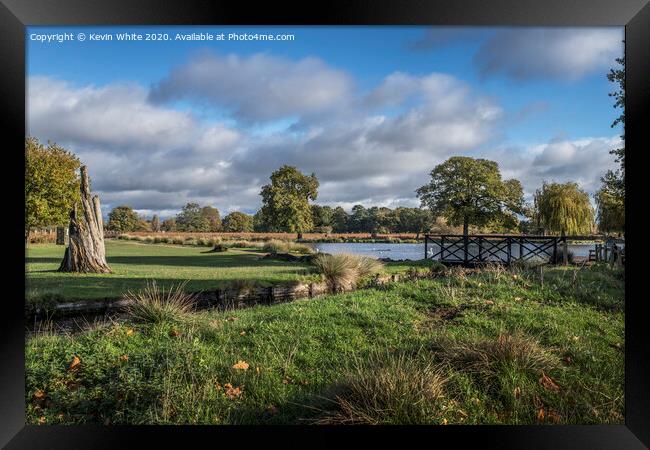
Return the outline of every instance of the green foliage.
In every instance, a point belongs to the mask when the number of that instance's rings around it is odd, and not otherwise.
[[[223,227],[224,231],[229,232],[253,232],[253,216],[240,212],[236,211],[228,214],[224,219],[223,223]]]
[[[541,188],[537,190],[534,196],[536,223],[550,233],[558,233],[564,235],[586,234],[592,232],[594,221],[594,212],[589,200],[588,194],[580,189],[577,183],[548,183],[544,182]]]
[[[285,165],[270,175],[271,183],[262,187],[261,193],[263,205],[261,209],[262,220],[268,224],[269,228],[300,234],[309,230],[313,227],[313,220],[309,200],[316,200],[319,183],[315,175],[306,176],[294,167]]]
[[[623,232],[625,228],[625,211],[624,192],[613,192],[607,187],[609,183],[604,183],[600,190],[596,192],[595,197],[597,208],[597,218],[599,231],[607,232]]]
[[[142,229],[142,223],[137,213],[130,207],[126,205],[122,205],[114,208],[108,215],[109,220],[106,226],[107,230],[124,232],[135,231]]]
[[[196,203],[187,203],[176,217],[176,231],[193,232],[210,232],[211,224],[210,218],[204,216],[202,208]]]
[[[330,291],[335,293],[351,289],[356,286],[359,279],[380,273],[383,269],[383,264],[377,260],[356,255],[343,253],[334,255],[326,254],[321,254],[316,257],[313,262],[318,272],[322,274],[329,287]]]
[[[177,231],[176,222],[177,221],[173,218],[169,218],[169,219],[164,220],[161,225],[161,230],[164,231],[168,232]]]
[[[515,214],[521,214],[523,206],[523,192],[520,182],[514,179],[503,181],[497,163],[489,160],[466,157],[452,157],[432,170],[430,183],[418,189],[417,193],[423,205],[429,208],[433,216],[444,216],[450,225],[455,226],[463,225],[463,233],[467,234],[469,225],[485,226],[495,222],[502,224],[517,225]]]
[[[209,222],[209,230],[207,231],[216,232],[221,231],[222,227],[222,222],[220,216],[219,210],[211,206],[204,206],[201,210],[201,217],[205,219]]]
[[[81,164],[78,158],[70,152],[50,142],[45,147],[36,138],[30,137],[25,139],[25,227],[26,239],[31,230],[38,227],[58,225],[63,226],[67,225],[69,221],[69,215],[74,206],[80,199],[79,177],[77,172]]]

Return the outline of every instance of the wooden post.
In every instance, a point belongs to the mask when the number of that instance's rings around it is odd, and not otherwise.
[[[568,247],[567,240],[566,236],[563,236],[563,265],[565,265],[565,267],[568,263]]]
[[[554,236],[553,241],[553,264],[557,264],[557,242],[558,238]]]
[[[507,237],[507,265],[510,266],[511,264],[512,243],[512,239],[511,237]]]
[[[524,249],[523,244],[523,238],[519,237],[519,259],[522,260],[523,260],[523,253]]]
[[[428,257],[428,235],[425,234],[424,247],[424,259],[426,260]]]
[[[482,252],[483,242],[483,238],[479,236],[478,239],[478,252],[479,262],[482,262],[483,260]]]
[[[468,262],[468,235],[466,234],[465,233],[463,237],[464,253],[464,264],[466,265]]]
[[[440,259],[441,263],[444,259],[444,253],[445,237],[443,234],[441,237],[441,244]]]

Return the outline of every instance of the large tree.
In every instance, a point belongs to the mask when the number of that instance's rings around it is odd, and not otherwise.
[[[297,233],[300,240],[302,233],[309,230],[313,227],[313,220],[309,200],[317,199],[317,191],[319,184],[315,174],[304,175],[295,167],[284,165],[270,175],[271,183],[262,187],[261,193],[263,205],[261,211],[264,221],[272,228],[287,232]]]
[[[222,223],[219,211],[218,209],[211,206],[206,206],[201,209],[201,216],[206,219],[209,223],[209,231],[216,232],[220,231],[222,227]]]
[[[80,198],[80,183],[77,171],[80,166],[80,161],[75,155],[53,143],[44,146],[36,138],[30,137],[25,139],[25,241],[28,242],[30,232],[37,227],[60,225],[67,225],[69,220],[69,213]]]
[[[151,221],[151,230],[154,232],[159,232],[161,229],[161,225],[159,217],[155,214],[154,214]]]
[[[615,156],[616,162],[620,164],[617,170],[608,170],[601,179],[601,188],[594,194],[598,210],[597,216],[599,228],[606,232],[614,231],[623,232],[625,225],[625,144],[621,147],[609,152]],[[625,56],[616,60],[620,67],[610,70],[607,76],[609,81],[617,84],[617,89],[609,95],[615,99],[614,107],[623,110],[610,126],[614,127],[620,124],[624,127],[621,138],[624,142],[625,135]]]
[[[111,231],[126,232],[139,230],[141,227],[140,218],[136,212],[128,205],[121,205],[114,208],[108,215],[108,222],[106,228]]]
[[[594,212],[587,193],[579,188],[578,184],[573,182],[563,183],[548,183],[544,182],[534,195],[535,220],[538,227],[542,228],[544,232],[557,233],[562,235],[585,234],[592,232],[594,221]]]
[[[176,217],[176,227],[177,231],[192,232],[206,232],[210,231],[210,221],[207,217],[203,216],[201,207],[196,203],[187,203]]]
[[[224,231],[229,232],[253,232],[253,216],[240,212],[236,211],[230,213],[224,218],[223,223],[223,227]]]
[[[433,216],[443,216],[451,226],[463,225],[463,234],[468,235],[469,225],[485,226],[496,221],[506,221],[521,213],[523,205],[523,190],[519,181],[514,179],[503,181],[497,163],[489,160],[458,156],[452,157],[434,168],[431,172],[431,181],[416,191],[423,206],[428,208]]]
[[[348,232],[349,228],[349,216],[343,208],[339,206],[332,211],[331,224],[334,233],[343,233]]]

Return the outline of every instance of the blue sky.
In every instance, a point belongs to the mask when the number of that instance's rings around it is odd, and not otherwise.
[[[28,132],[44,141],[52,140],[73,150],[86,164],[106,209],[125,202],[144,214],[171,215],[188,201],[214,205],[224,212],[238,209],[253,213],[259,206],[259,190],[272,170],[286,163],[317,174],[321,182],[319,203],[349,207],[356,203],[417,206],[414,189],[425,183],[432,166],[457,153],[498,160],[504,176],[521,179],[528,197],[542,181],[576,181],[592,193],[602,172],[615,165],[607,150],[616,146],[622,130],[609,127],[619,112],[613,108],[606,74],[623,51],[623,28],[541,29],[520,28],[398,27],[137,27],[29,27],[27,33]],[[292,41],[175,41],[175,35],[195,32],[294,34]],[[117,33],[169,33],[171,41],[117,41]],[[72,33],[74,40],[46,43],[34,38],[59,33]],[[78,41],[78,33],[112,34],[113,41]]]

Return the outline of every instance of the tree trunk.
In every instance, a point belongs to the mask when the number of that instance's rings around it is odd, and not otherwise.
[[[69,244],[65,252],[64,257],[58,270],[62,272],[107,273],[111,271],[106,261],[103,231],[103,221],[101,213],[100,202],[98,196],[91,197],[89,182],[86,167],[82,166],[80,170],[81,176],[81,214],[79,214],[76,204],[70,214],[69,237]]]
[[[303,238],[303,234],[300,230],[297,234],[297,240],[301,240]]]
[[[464,218],[463,229],[463,235],[466,236],[468,235],[468,227],[469,223],[468,222],[468,218],[466,217]]]

